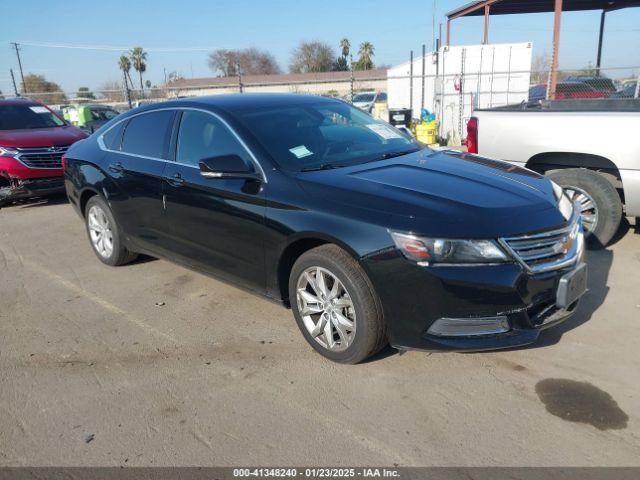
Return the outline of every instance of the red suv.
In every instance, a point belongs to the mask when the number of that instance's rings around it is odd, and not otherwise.
[[[80,130],[69,125],[43,104],[27,99],[18,99],[14,100],[0,100],[0,206],[15,199],[45,195],[64,191],[62,163],[62,157],[70,145],[88,136]]]

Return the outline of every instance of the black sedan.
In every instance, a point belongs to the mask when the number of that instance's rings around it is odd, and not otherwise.
[[[303,336],[319,353],[335,361],[356,364],[388,344],[401,349],[446,350],[479,350],[511,347],[535,342],[541,330],[570,316],[586,288],[583,233],[579,215],[560,188],[535,172],[469,154],[427,150],[394,128],[341,101],[316,96],[243,94],[178,100],[132,110],[105,125],[90,138],[74,145],[64,158],[66,190],[70,200],[84,220],[92,247],[100,260],[109,265],[123,265],[140,253],[165,258],[222,278],[290,306]]]

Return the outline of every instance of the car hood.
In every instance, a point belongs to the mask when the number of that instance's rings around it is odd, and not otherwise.
[[[554,228],[564,224],[565,220],[558,208],[550,181],[535,172],[503,162],[465,153],[424,150],[392,159],[330,170],[299,173],[298,181],[305,192],[344,215],[349,215],[386,225],[390,228],[426,235],[465,238],[494,238]]]
[[[48,147],[52,146],[69,145],[88,136],[78,129],[72,126],[50,128],[14,130],[0,130],[0,146],[16,148],[21,147]]]

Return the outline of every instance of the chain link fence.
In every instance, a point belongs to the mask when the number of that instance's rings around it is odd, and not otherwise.
[[[358,77],[343,73],[339,76],[317,74],[301,79],[293,75],[250,77],[236,77],[181,80],[154,88],[132,89],[114,84],[114,88],[92,90],[86,94],[88,98],[78,98],[75,92],[27,92],[25,96],[36,99],[55,108],[77,103],[107,104],[121,111],[128,109],[130,99],[132,107],[171,99],[233,93],[266,92],[302,93],[335,97],[348,101],[360,92],[386,92],[391,90],[392,82],[403,81],[407,98],[402,105],[393,105],[391,93],[388,108],[413,107],[415,119],[420,118],[419,111],[424,108],[435,114],[440,124],[439,135],[441,139],[460,141],[465,137],[466,123],[475,110],[520,104],[524,108],[533,108],[551,97],[549,70],[535,70],[510,69],[495,71],[483,69],[475,72],[468,68],[462,68],[458,74],[422,75],[419,71],[409,75],[394,75],[385,70],[368,73],[364,79],[361,71]],[[558,71],[555,92],[555,100],[591,100],[614,99],[638,102],[640,94],[640,66]]]

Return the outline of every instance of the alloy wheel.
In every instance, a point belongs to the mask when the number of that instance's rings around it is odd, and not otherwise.
[[[94,204],[89,210],[88,215],[88,227],[91,241],[98,254],[104,258],[110,258],[113,252],[113,233],[111,229],[110,222],[102,208]]]
[[[571,186],[564,187],[565,193],[573,203],[578,202],[580,206],[582,221],[584,227],[588,232],[592,232],[595,230],[598,220],[598,209],[594,200],[587,192],[580,188]]]
[[[346,350],[354,341],[356,330],[356,313],[351,297],[344,285],[334,274],[325,268],[314,266],[307,269],[299,276],[296,289],[298,311],[307,330],[313,339],[325,349],[337,352]]]

